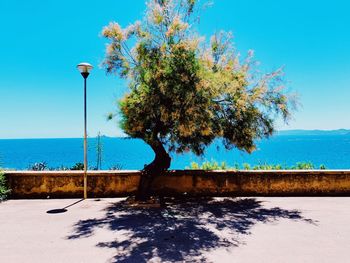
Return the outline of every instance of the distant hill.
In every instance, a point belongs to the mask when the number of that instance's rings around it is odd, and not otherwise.
[[[328,130],[303,130],[299,129],[301,130],[284,130],[278,131],[277,130],[276,135],[317,135],[350,135],[350,130],[346,129]]]

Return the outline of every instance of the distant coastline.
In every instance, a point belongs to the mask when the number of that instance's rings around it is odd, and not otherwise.
[[[350,131],[349,129],[345,129],[327,130],[309,130],[297,129],[295,130],[281,130],[276,132],[276,135],[286,135],[290,136],[294,135],[297,136],[318,135],[350,135]]]

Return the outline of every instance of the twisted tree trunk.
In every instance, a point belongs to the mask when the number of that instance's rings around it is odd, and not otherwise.
[[[160,140],[157,137],[147,142],[151,147],[155,154],[155,158],[150,164],[146,165],[142,171],[138,189],[135,200],[139,201],[146,201],[150,199],[151,195],[151,187],[154,177],[161,174],[169,168],[171,163],[171,159]]]

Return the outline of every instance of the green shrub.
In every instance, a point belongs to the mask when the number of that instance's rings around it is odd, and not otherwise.
[[[4,200],[7,196],[10,191],[7,187],[5,177],[3,173],[1,171],[0,174],[0,201]]]
[[[246,163],[243,163],[243,169],[246,170],[251,170],[251,168],[250,164]]]
[[[280,164],[268,164],[264,163],[266,164],[261,164],[257,165],[252,168],[254,170],[284,170],[288,167],[285,167]]]
[[[315,169],[315,167],[313,163],[309,162],[298,162],[296,165],[291,167],[292,170],[310,170]]]
[[[232,169],[227,166],[226,162],[221,162],[220,164],[217,162],[213,160],[211,161],[207,161],[203,162],[200,166],[199,164],[195,162],[191,162],[190,167],[186,167],[186,169],[190,169],[197,170],[199,169],[204,170],[225,170]]]
[[[84,164],[79,162],[77,163],[73,166],[69,169],[71,170],[84,170]]]
[[[185,169],[199,170],[200,168],[199,164],[195,162],[191,162],[190,165],[190,167],[185,167]]]
[[[37,171],[41,171],[48,170],[49,168],[46,162],[39,162],[29,165],[28,170]]]
[[[268,164],[266,163],[253,166],[247,163],[243,163],[241,168],[240,164],[235,163],[233,167],[229,167],[224,161],[220,164],[214,160],[210,161],[206,161],[201,164],[195,163],[197,162],[191,162],[190,167],[186,167],[186,169],[190,169],[197,170],[199,169],[204,170],[237,170],[241,169],[246,170],[308,170],[317,169],[315,165],[313,163],[309,162],[298,162],[296,165],[288,167],[289,166],[278,164]],[[327,169],[325,165],[319,165],[319,169],[323,170]]]
[[[321,170],[326,170],[328,168],[323,164],[321,164],[319,168]]]

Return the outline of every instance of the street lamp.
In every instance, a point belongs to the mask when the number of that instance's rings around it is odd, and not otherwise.
[[[84,199],[88,198],[87,197],[87,108],[86,104],[87,105],[86,101],[87,101],[86,91],[86,87],[87,79],[91,70],[94,69],[92,65],[88,63],[81,63],[77,65],[77,67],[84,79]]]

